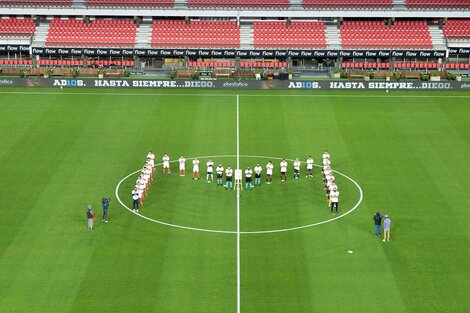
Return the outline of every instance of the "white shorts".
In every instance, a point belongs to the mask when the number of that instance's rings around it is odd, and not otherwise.
[[[312,170],[313,168],[313,166],[307,166],[307,170]]]
[[[185,170],[185,165],[180,165],[179,168],[181,170]]]
[[[163,162],[163,168],[169,168],[169,163],[170,162],[167,161]]]
[[[266,174],[268,175],[272,175],[272,171],[267,171]]]
[[[193,172],[199,172],[199,166],[193,166]]]

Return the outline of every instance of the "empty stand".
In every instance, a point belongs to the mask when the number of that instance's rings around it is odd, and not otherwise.
[[[450,40],[470,40],[470,20],[448,20],[444,26],[443,25],[443,29],[444,37]]]
[[[440,69],[441,65],[439,63],[435,62],[395,62],[393,66],[397,69]]]
[[[52,19],[46,41],[46,46],[60,46],[83,47],[134,47],[136,34],[137,25],[132,20],[126,19],[110,19],[96,20],[86,25],[83,20],[71,19],[57,19]]]
[[[32,36],[36,28],[36,26],[32,18],[27,18],[21,19],[19,18],[0,18],[0,37],[23,37]]]
[[[191,20],[190,24],[186,24],[184,20],[154,20],[153,25],[151,44],[152,47],[171,48],[238,48],[240,45],[240,28],[236,23],[236,21],[222,20],[213,21],[209,20]]]
[[[252,68],[256,67],[263,68],[274,68],[287,67],[289,63],[285,62],[270,62],[254,61],[250,61],[248,62],[240,62],[240,67],[245,67]]]
[[[341,67],[345,69],[353,68],[354,69],[374,69],[378,68],[383,69],[389,69],[390,67],[390,63],[386,62],[342,62]]]
[[[406,0],[406,4],[409,9],[427,9],[431,10],[440,9],[470,9],[470,0]]]
[[[254,21],[254,47],[258,49],[261,48],[289,48],[312,49],[322,49],[326,48],[326,36],[324,22],[294,21],[289,25],[284,21]]]
[[[309,9],[383,9],[392,8],[392,0],[303,0],[303,7]]]
[[[289,7],[289,0],[188,0],[188,7],[192,8],[205,7],[210,8],[248,8],[281,9],[285,9]]]
[[[83,64],[83,60],[74,60],[56,59],[40,59],[42,60],[37,60],[36,63],[37,65],[46,66],[82,66]]]
[[[0,6],[22,7],[68,7],[72,5],[73,0],[18,0],[15,1],[11,0],[1,0],[0,2]]]
[[[7,65],[14,65],[12,66],[19,65],[23,65],[21,66],[28,65],[32,65],[32,60],[30,59],[0,59],[0,66]]]
[[[428,26],[426,22],[418,21],[395,22],[394,26],[386,26],[385,22],[371,21],[346,21],[340,28],[342,47],[345,49],[432,49],[433,47]]]
[[[197,61],[189,61],[188,64],[189,67],[231,67],[235,67],[235,62],[227,61],[219,62],[215,62],[209,61],[211,62]]]
[[[174,0],[86,0],[86,5],[89,7],[99,7],[132,8],[151,8],[174,7]]]
[[[448,63],[445,65],[445,69],[450,69],[454,70],[463,69],[467,69],[467,71],[470,67],[470,64],[462,63]]]

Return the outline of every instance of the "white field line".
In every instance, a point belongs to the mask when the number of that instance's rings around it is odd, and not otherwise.
[[[242,97],[329,97],[362,98],[470,98],[470,95],[449,95],[445,96],[441,95],[395,95],[388,93],[383,95],[371,95],[349,94],[337,95],[339,94],[303,94],[305,95],[297,94],[252,94],[238,95]],[[104,96],[173,96],[171,97],[180,96],[185,96],[224,97],[231,97],[238,96],[235,94],[193,94],[189,93],[185,94],[177,93],[179,94],[163,93],[111,93],[103,92],[105,93],[95,92],[69,92],[65,91],[59,92],[30,92],[0,91],[0,94],[9,94],[32,95],[95,95]],[[76,87],[71,87],[67,89],[73,89]]]
[[[319,222],[290,228],[273,230],[251,231],[240,231],[240,235],[259,234],[265,234],[283,232],[292,231],[316,226],[328,223],[339,219],[351,213],[359,207],[363,199],[363,192],[361,187],[355,180],[343,173],[332,169],[332,171],[350,180],[358,189],[360,194],[360,198],[353,208],[342,214],[334,218]],[[116,198],[121,205],[130,212],[140,217],[149,221],[171,227],[195,231],[214,233],[236,234],[236,231],[207,229],[174,224],[150,218],[139,213],[134,212],[125,204],[121,200],[118,193],[120,186],[125,180],[141,171],[140,169],[129,174],[120,181],[117,185],[115,191]],[[284,158],[269,156],[259,156],[239,155],[240,157],[247,158],[259,158],[281,160]],[[197,159],[225,157],[236,157],[236,155],[215,155],[211,156],[198,156]],[[293,162],[295,160],[286,158],[287,161]],[[169,163],[176,163],[178,160],[173,160]],[[188,160],[194,159],[196,157],[185,158]],[[162,162],[154,165],[157,166],[162,165]],[[314,164],[317,168],[322,166]],[[305,164],[302,160],[301,162]]]
[[[241,294],[240,289],[241,283],[240,250],[240,190],[243,186],[243,182],[240,182],[240,184],[237,188],[237,197],[236,195],[237,203],[237,231],[236,229],[237,237],[237,280],[237,313],[240,313],[241,309]],[[236,99],[236,116],[237,146],[237,170],[240,170],[240,144],[239,121],[239,97],[237,94]]]

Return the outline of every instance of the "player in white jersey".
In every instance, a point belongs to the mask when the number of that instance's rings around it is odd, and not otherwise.
[[[287,170],[288,164],[286,160],[284,158],[280,163],[280,164],[281,182],[285,182],[287,179]]]
[[[179,168],[180,176],[184,176],[186,175],[185,164],[186,160],[182,154],[178,160],[179,164]]]
[[[192,178],[198,180],[200,178],[199,165],[199,160],[196,158],[194,158],[192,162],[193,165]]]
[[[150,163],[152,166],[152,175],[153,175],[155,170],[154,166],[155,162],[155,156],[152,151],[149,151],[148,155],[147,153],[147,158],[148,162],[148,164],[150,159]]]
[[[148,164],[144,167],[143,171],[142,171],[145,176],[146,178],[147,176],[147,185],[150,185],[152,178],[152,167]]]
[[[251,190],[253,189],[252,180],[252,176],[253,172],[250,167],[246,167],[248,168],[245,171],[245,181],[246,185],[245,189],[251,188],[249,189]]]
[[[273,169],[274,167],[271,161],[268,161],[267,165],[266,166],[266,182],[267,184],[271,184],[272,182]]]
[[[210,159],[209,159],[206,164],[207,168],[206,180],[209,184],[210,183],[213,181],[213,174],[214,162]]]
[[[293,165],[294,169],[294,179],[298,180],[299,178],[300,180],[300,171],[301,163],[297,157],[296,160],[295,160]]]
[[[322,156],[322,159],[330,159],[330,156],[327,150],[326,149]]]
[[[313,156],[309,156],[309,157],[306,162],[307,173],[306,177],[313,177],[313,169],[314,161],[312,157]]]
[[[331,162],[329,158],[326,158],[322,160],[323,167],[324,166],[331,166]]]
[[[163,164],[163,174],[167,173],[169,175],[171,174],[170,165],[169,160],[170,162],[170,159],[166,152],[162,158]]]
[[[137,187],[139,193],[139,197],[140,203],[142,206],[143,204],[146,188],[146,186],[145,179],[142,177]]]
[[[336,214],[338,213],[339,195],[339,191],[338,191],[335,189],[331,192],[330,193],[331,202],[330,207],[330,213]]]
[[[332,175],[328,175],[326,178],[325,184],[325,188],[327,199],[329,199],[329,197],[331,186],[334,182],[334,176]]]
[[[153,177],[155,170],[154,164],[154,160],[150,158],[148,158],[146,163],[149,167],[150,165],[151,171],[151,176]]]
[[[261,178],[262,168],[259,163],[255,166],[254,170],[255,174],[255,186],[260,186],[260,182]]]
[[[222,165],[220,163],[216,169],[217,177],[217,184],[218,186],[222,186],[223,182],[222,183],[223,177],[224,169]]]
[[[228,189],[230,187],[231,190],[233,187],[233,170],[228,166],[225,172],[226,174],[226,182],[225,189]]]
[[[153,160],[155,160],[155,156],[152,151],[149,151],[148,155],[147,153],[147,158],[149,158]]]

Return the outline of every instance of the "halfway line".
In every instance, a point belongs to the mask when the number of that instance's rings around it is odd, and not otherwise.
[[[240,189],[243,183],[241,181],[237,189],[237,232],[236,230],[237,238],[237,313],[240,313],[241,309],[240,304],[241,304],[240,297],[241,299],[240,292],[240,252]],[[236,115],[237,147],[237,165],[236,169],[240,171],[240,146],[239,123],[239,94],[236,97]]]

